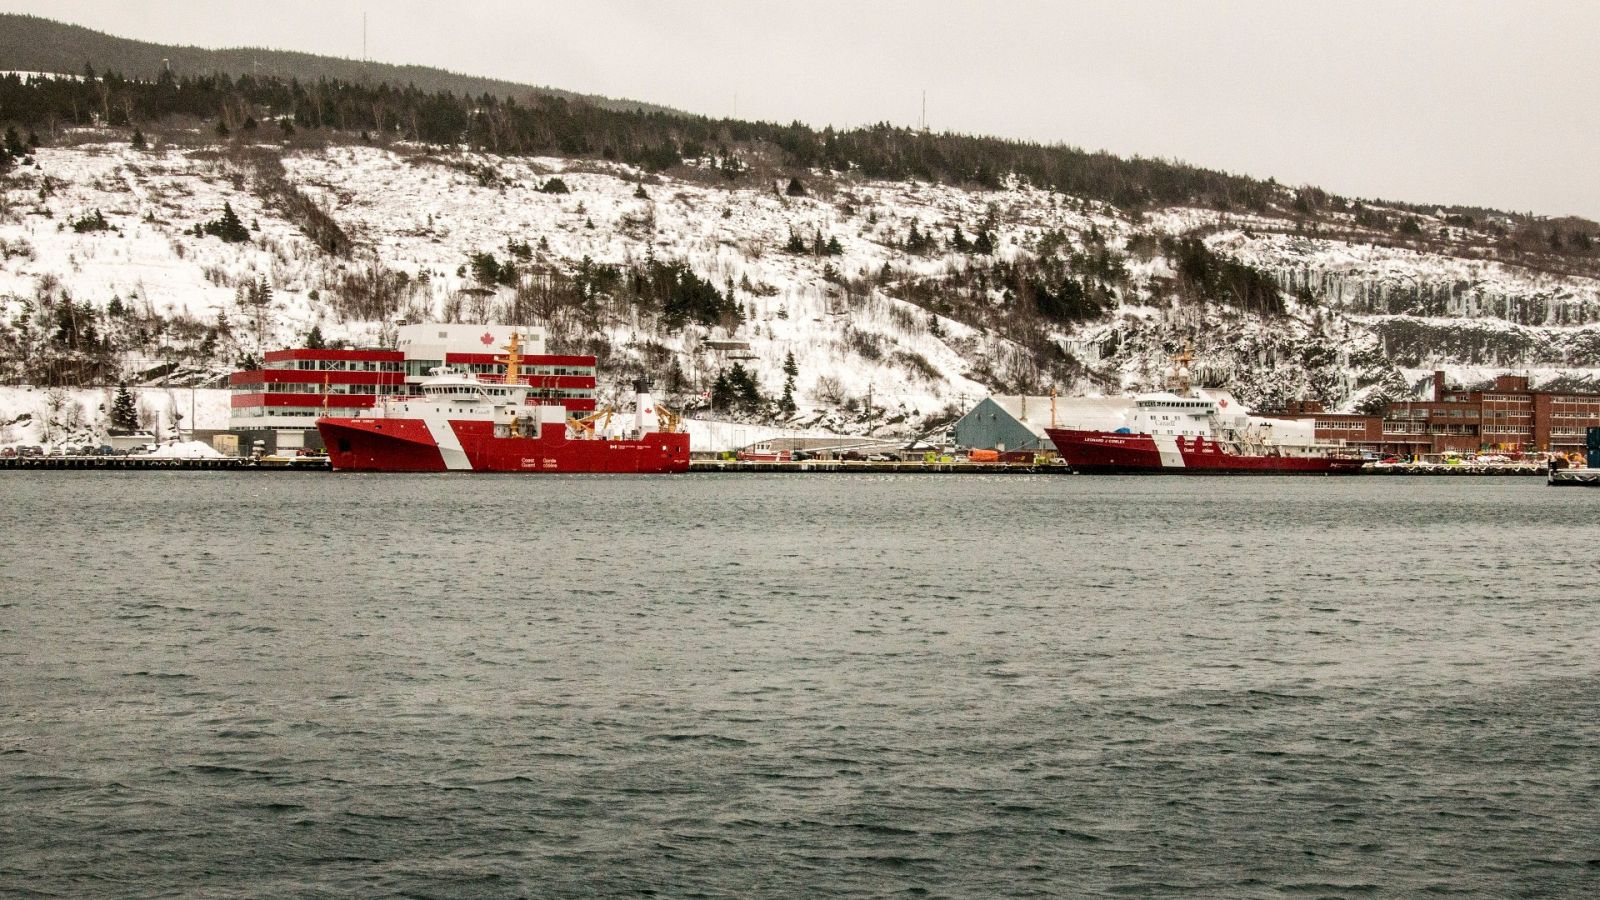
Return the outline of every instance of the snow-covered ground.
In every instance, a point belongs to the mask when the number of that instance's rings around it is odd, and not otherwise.
[[[1377,382],[1407,380],[1437,365],[1470,382],[1513,367],[1541,378],[1600,378],[1600,283],[1446,254],[1292,234],[1284,221],[1181,208],[1131,216],[1094,202],[1018,185],[994,192],[918,183],[812,177],[808,197],[785,197],[772,183],[650,176],[619,164],[358,146],[282,152],[288,182],[322,206],[356,243],[347,260],[324,254],[268,201],[249,162],[215,150],[132,150],[124,139],[37,151],[37,167],[20,167],[7,177],[0,215],[0,318],[8,329],[61,297],[178,322],[166,346],[126,365],[137,372],[193,351],[197,333],[216,332],[215,372],[260,349],[300,344],[314,326],[328,339],[374,346],[386,323],[342,318],[329,297],[343,279],[380,269],[404,273],[407,315],[483,322],[512,299],[509,287],[479,296],[468,262],[474,252],[509,260],[508,242],[527,242],[533,253],[521,268],[569,271],[583,259],[625,266],[649,258],[681,262],[737,300],[746,319],[734,333],[696,325],[673,331],[636,312],[599,322],[599,331],[624,361],[664,350],[696,388],[667,402],[694,404],[718,371],[738,362],[752,372],[766,397],[782,394],[787,357],[795,362],[795,427],[862,432],[870,422],[909,433],[990,393],[988,378],[1026,355],[1008,335],[985,332],[889,295],[882,286],[885,266],[895,279],[944,276],[974,261],[947,248],[923,256],[901,246],[912,225],[945,241],[957,226],[970,239],[987,226],[1001,259],[1034,253],[1043,234],[1058,230],[1079,247],[1092,227],[1113,250],[1125,250],[1131,237],[1203,231],[1211,248],[1273,273],[1293,299],[1289,319],[1273,320],[1175,306],[1162,286],[1174,273],[1161,255],[1128,253],[1118,307],[1107,317],[1074,326],[1050,326],[1049,337],[1095,376],[1059,386],[1066,393],[1142,388],[1158,378],[1166,355],[1186,341],[1197,343],[1198,367],[1255,399],[1313,395],[1337,404],[1358,402]],[[67,402],[15,387],[0,393],[0,444],[103,426],[106,391],[67,391]],[[227,202],[251,229],[251,241],[238,245],[192,234],[194,225],[217,218]],[[140,396],[165,427],[186,405],[183,391],[157,388]],[[790,235],[838,239],[837,256],[795,255],[783,249]],[[200,428],[224,427],[227,393],[208,403],[202,390],[194,415]],[[241,295],[241,285],[262,279],[272,286],[272,302],[258,308]],[[706,444],[736,446],[762,439],[748,424],[745,441],[708,427]],[[622,372],[602,372],[602,399],[624,394]],[[99,210],[111,230],[77,232],[72,224]],[[560,177],[571,193],[542,192],[550,177]],[[707,342],[733,339],[749,347],[715,349]]]
[[[0,386],[0,446],[36,445],[41,446],[101,444],[108,430],[116,388],[49,388]],[[231,398],[228,390],[215,389],[157,388],[130,387],[144,429],[157,437],[168,438],[191,429],[220,430],[227,429]]]

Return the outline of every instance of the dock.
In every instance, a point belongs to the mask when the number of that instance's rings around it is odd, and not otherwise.
[[[253,458],[237,457],[173,458],[135,455],[125,456],[29,456],[0,458],[0,469],[50,470],[145,471],[332,471],[327,457],[270,457]]]
[[[823,473],[882,474],[1071,474],[1067,465],[1056,463],[953,462],[834,460],[811,460],[792,462],[710,459],[698,459],[690,461],[690,472],[796,473],[813,474]]]
[[[1448,476],[1453,477],[1542,476],[1546,473],[1546,464],[1542,462],[1515,462],[1509,463],[1470,464],[1412,463],[1384,464],[1367,464],[1360,474],[1369,475]]]
[[[1553,469],[1548,472],[1547,483],[1551,486],[1579,486],[1600,487],[1600,468],[1567,468],[1563,469]]]
[[[1058,462],[1023,463],[952,461],[912,461],[814,460],[783,462],[725,459],[697,459],[691,461],[689,473],[852,474],[1005,475],[1073,475],[1070,467]],[[328,457],[241,457],[173,458],[132,455],[128,456],[32,456],[0,458],[0,470],[191,471],[269,471],[332,472]],[[1408,463],[1364,467],[1362,475],[1472,477],[1547,476],[1544,464],[1518,463],[1478,465],[1455,465]],[[1600,469],[1560,469],[1549,475],[1550,485],[1600,485]]]

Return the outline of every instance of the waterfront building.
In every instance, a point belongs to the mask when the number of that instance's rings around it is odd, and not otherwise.
[[[372,408],[380,396],[409,394],[434,368],[448,365],[483,375],[503,375],[502,348],[516,332],[525,351],[520,369],[534,397],[554,400],[575,414],[596,409],[596,357],[589,355],[545,354],[545,334],[541,328],[525,326],[445,324],[411,324],[399,326],[394,348],[289,348],[266,352],[261,367],[232,373],[230,431],[240,436],[243,449],[261,440],[269,453],[292,453],[300,449],[321,447],[314,421],[322,415],[355,417]]]
[[[1403,456],[1455,452],[1583,452],[1587,427],[1600,425],[1600,394],[1532,388],[1528,377],[1503,373],[1487,389],[1468,389],[1447,386],[1444,372],[1435,372],[1429,399],[1392,401],[1381,415],[1328,413],[1312,402],[1297,403],[1269,414],[1286,418],[1314,418],[1316,438],[1325,441],[1343,441],[1350,446]]]

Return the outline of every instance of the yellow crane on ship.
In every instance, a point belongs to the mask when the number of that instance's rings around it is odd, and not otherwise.
[[[597,426],[602,431],[608,430],[614,411],[610,406],[602,408],[587,416],[573,416],[568,418],[567,423],[578,439],[595,439]]]

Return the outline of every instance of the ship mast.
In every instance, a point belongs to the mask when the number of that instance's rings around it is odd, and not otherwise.
[[[1171,357],[1172,367],[1172,390],[1181,395],[1185,395],[1189,392],[1191,385],[1191,374],[1189,366],[1193,361],[1192,344],[1186,344],[1185,349],[1181,352]]]
[[[514,330],[510,336],[508,344],[503,347],[507,354],[503,357],[496,357],[495,362],[506,365],[505,383],[509,385],[521,383],[520,365],[522,357],[520,355],[520,334]]]

